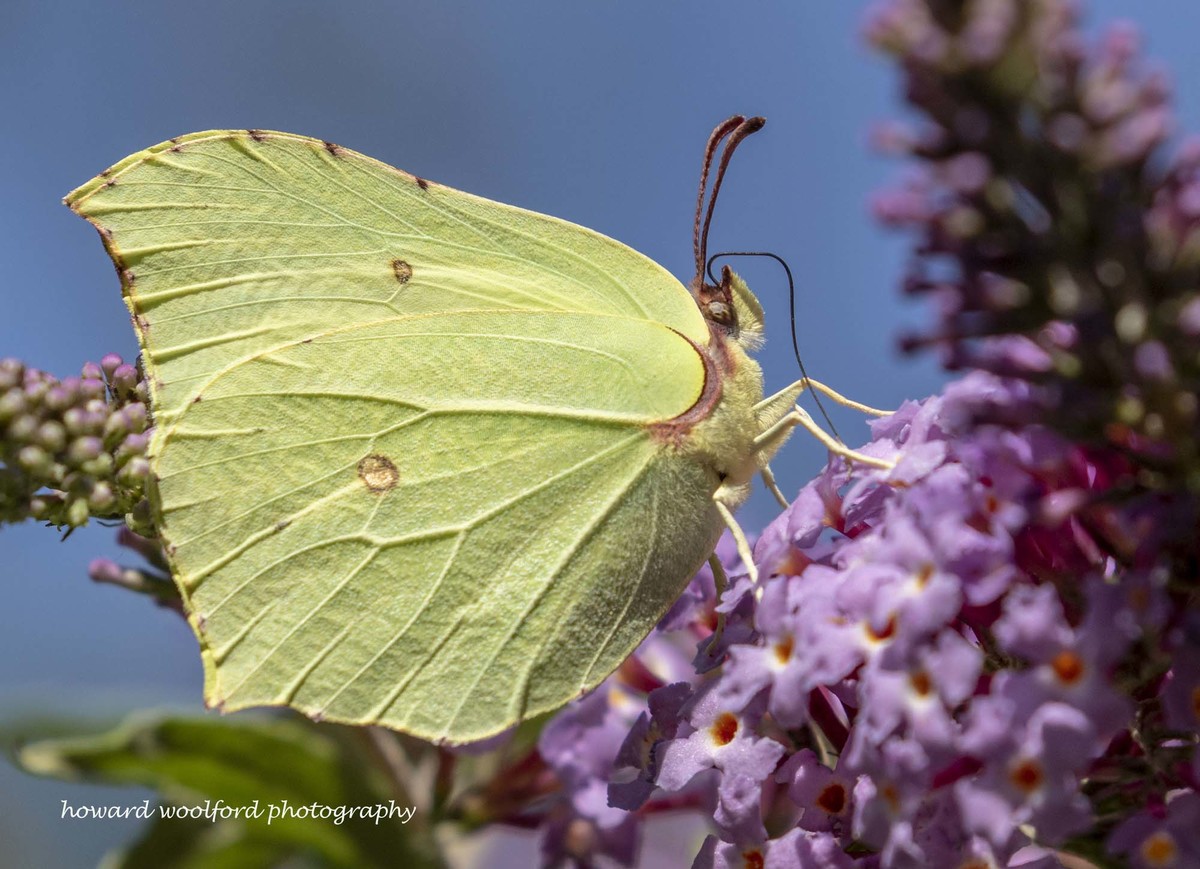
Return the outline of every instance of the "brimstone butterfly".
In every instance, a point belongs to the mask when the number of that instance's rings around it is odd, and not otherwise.
[[[431,739],[460,742],[487,737],[595,687],[639,644],[708,556],[756,474],[790,431],[802,382],[764,401],[760,367],[747,355],[761,336],[762,309],[745,285],[726,268],[719,286],[705,283],[702,233],[696,236],[698,274],[691,291],[645,256],[589,229],[433,184],[327,142],[280,132],[208,131],[177,138],[132,155],[66,197],[69,206],[97,226],[120,274],[151,384],[153,420],[151,497],[162,541],[202,650],[208,703],[227,709],[286,704],[318,718],[391,727]],[[762,123],[735,117],[715,130],[704,163],[727,141],[713,196],[735,143]]]

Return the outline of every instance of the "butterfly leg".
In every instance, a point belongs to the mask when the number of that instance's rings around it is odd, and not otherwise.
[[[734,539],[739,556],[746,568],[752,583],[757,584],[758,576],[757,568],[753,560],[752,551],[744,532],[734,517],[731,508],[720,499],[720,490],[718,490],[713,499],[718,511]]]
[[[832,453],[853,462],[882,469],[892,469],[894,462],[861,453],[847,447],[820,428],[807,412],[796,405],[792,410],[756,437],[754,442],[757,450],[770,452],[794,427],[799,426],[805,429]]]
[[[755,406],[755,410],[762,410],[777,402],[786,402],[790,404],[807,388],[811,388],[841,405],[868,415],[879,416],[887,416],[895,411],[877,409],[846,397],[821,382],[811,378],[802,378],[774,394],[765,398]]]
[[[777,484],[775,477],[768,464],[764,462],[760,468],[760,475],[767,489],[773,494],[777,501],[783,509],[787,509],[790,505]]]
[[[818,381],[808,378],[807,382],[809,386],[839,404],[865,414],[882,417],[890,415],[895,411],[877,409],[845,397],[830,387]]]
[[[718,556],[713,552],[707,560],[714,578],[715,596],[715,603],[719,604],[728,585],[728,577]],[[719,638],[723,632],[726,622],[726,613],[717,611],[716,625],[713,634],[715,638]]]
[[[716,600],[719,602],[728,586],[728,578],[723,566],[717,554],[714,552],[708,557],[708,563],[713,574],[716,596]]]

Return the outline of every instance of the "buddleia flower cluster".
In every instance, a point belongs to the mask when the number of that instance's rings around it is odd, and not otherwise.
[[[924,866],[1200,866],[1200,650],[1197,387],[1200,344],[1200,145],[1173,146],[1167,79],[1139,60],[1136,31],[1118,25],[1092,45],[1081,36],[1076,6],[1061,0],[887,0],[871,10],[865,36],[898,64],[916,123],[879,129],[876,143],[910,158],[910,175],[873,202],[878,217],[917,236],[905,289],[935,300],[937,325],[904,341],[907,351],[934,349],[961,377],[933,399],[908,403],[875,424],[863,452],[896,462],[889,472],[832,462],[760,536],[754,548],[758,584],[725,548],[730,585],[718,602],[706,571],[632,659],[595,693],[561,712],[544,730],[539,749],[563,787],[542,839],[547,864],[589,866],[603,856],[632,866],[646,817],[687,808],[707,819],[712,832],[693,859],[695,867]]]
[[[68,529],[85,525],[90,518],[127,518],[134,527],[149,528],[150,517],[143,490],[150,471],[146,453],[148,437],[148,388],[135,367],[111,353],[97,363],[84,364],[80,376],[61,379],[12,359],[0,360],[0,514],[0,523],[14,523],[30,518]]]

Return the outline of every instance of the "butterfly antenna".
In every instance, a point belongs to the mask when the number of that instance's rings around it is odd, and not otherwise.
[[[709,174],[716,150],[727,135],[746,120],[743,116],[735,115],[718,125],[713,131],[706,145],[696,207],[693,236],[696,273],[698,278],[702,275],[705,259],[707,238],[701,239],[702,218]]]
[[[762,129],[766,122],[765,118],[757,116],[746,119],[736,115],[717,128],[713,135],[722,130],[736,118],[738,122],[728,134],[728,139],[723,149],[707,207],[697,246],[697,277],[702,278],[706,260],[707,244],[709,229],[723,179],[730,161],[739,144],[748,136]],[[703,179],[706,183],[708,166],[712,156],[706,153],[706,163]],[[725,132],[717,140],[725,137]]]
[[[787,277],[789,292],[789,310],[793,351],[801,373],[805,380],[809,380],[798,346],[796,319],[795,293],[793,276],[789,266],[783,258],[771,252],[757,251],[731,251],[714,254],[704,266],[710,282],[716,283],[712,270],[712,263],[719,258],[736,256],[755,257],[767,257],[773,259],[783,267]],[[820,399],[817,390],[809,390],[823,418],[838,441],[842,439]]]

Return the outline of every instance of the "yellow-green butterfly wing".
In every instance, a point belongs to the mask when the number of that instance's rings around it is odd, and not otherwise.
[[[151,448],[161,535],[204,655],[207,700],[224,708],[283,703],[336,721],[382,724],[434,739],[464,741],[488,736],[595,686],[639,643],[709,553],[721,526],[711,499],[722,475],[681,445],[682,419],[731,411],[717,399],[708,325],[685,288],[660,266],[625,246],[581,227],[435,185],[329,143],[278,132],[218,131],[185,136],[132,156],[68,196],[69,205],[96,225],[117,265],[151,380],[155,429]]]

